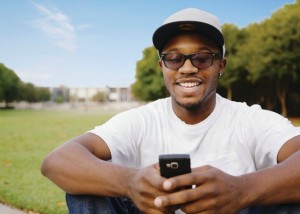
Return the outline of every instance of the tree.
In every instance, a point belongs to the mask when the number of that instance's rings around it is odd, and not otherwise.
[[[234,24],[226,24],[222,26],[222,29],[224,36],[226,47],[225,58],[227,59],[227,63],[225,72],[221,79],[220,78],[219,84],[227,89],[227,98],[231,100],[233,99],[233,85],[238,82],[243,80],[247,71],[241,58],[240,50],[246,39],[246,32],[243,30],[238,29]]]
[[[300,78],[300,54],[299,50],[300,44],[300,17],[299,13],[300,9],[300,2],[299,0],[294,4],[287,5],[273,13],[271,17],[258,25],[250,26],[251,30],[250,42],[248,41],[248,65],[250,73],[249,74],[249,80],[255,83],[265,84],[269,88],[271,92],[276,93],[281,105],[281,114],[287,117],[286,97],[288,86],[293,82]]]
[[[21,82],[19,78],[15,73],[14,71],[6,67],[4,64],[0,63],[0,101],[4,101],[5,102],[5,106],[6,108],[10,107],[10,103],[16,100],[17,100],[19,93],[19,86]]]
[[[96,93],[92,98],[93,101],[102,103],[106,101],[107,99],[107,94],[104,92],[100,91]]]
[[[49,101],[51,96],[50,93],[49,88],[45,87],[38,87],[36,88],[37,92],[37,101],[46,102],[44,101]]]
[[[152,101],[161,98],[166,97],[168,94],[167,90],[165,86],[161,70],[158,64],[158,56],[157,52],[154,47],[147,47],[143,52],[143,58],[137,62],[136,71],[136,81],[131,87],[132,92],[135,98],[139,100],[148,101]]]
[[[20,95],[20,100],[26,101],[31,104],[31,103],[36,102],[37,102],[37,92],[35,86],[31,83],[24,83],[20,84],[21,91],[22,91]]]
[[[44,102],[50,100],[50,93],[49,88],[41,87],[36,87],[34,84],[30,83],[23,83],[23,81],[20,85],[20,93],[19,100],[26,101],[31,104],[31,103],[38,102]]]

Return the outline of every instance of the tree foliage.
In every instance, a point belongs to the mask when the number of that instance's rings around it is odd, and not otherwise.
[[[21,82],[19,78],[15,73],[14,71],[6,67],[4,64],[0,63],[0,101],[4,101],[6,103],[6,107],[9,107],[9,104],[18,98],[19,92],[19,86]]]
[[[272,108],[276,99],[273,99],[273,105],[269,105],[271,104],[270,98],[274,97],[274,94],[277,94],[277,98],[280,104],[281,113],[286,116],[287,115],[286,98],[288,88],[291,83],[300,79],[300,53],[299,49],[300,45],[300,17],[299,13],[300,9],[300,4],[298,0],[296,4],[285,5],[284,7],[278,10],[268,19],[259,24],[250,25],[247,29],[250,35],[246,45],[244,47],[244,54],[247,58],[247,62],[246,64],[249,69],[248,79],[253,83],[260,85],[264,85],[267,93],[263,93],[266,97],[262,100],[266,100],[270,104],[266,107]]]
[[[243,30],[238,29],[234,24],[226,24],[222,26],[222,28],[223,34],[226,41],[226,60],[227,58],[226,70],[219,82],[220,87],[225,87],[227,90],[227,97],[228,99],[232,99],[233,95],[233,89],[234,85],[238,82],[240,82],[245,79],[246,68],[245,67],[241,57],[240,56],[240,49],[241,45],[245,42],[247,36],[245,31]]]
[[[166,97],[168,93],[165,87],[163,78],[161,70],[158,64],[158,56],[157,51],[152,47],[148,47],[143,52],[143,58],[137,62],[136,71],[136,81],[131,87],[132,92],[135,97],[140,100],[146,101],[150,101],[155,100],[159,98]]]
[[[106,101],[107,99],[107,94],[104,92],[100,92],[100,91],[96,93],[92,98],[93,101],[102,103]]]
[[[19,98],[19,100],[24,101],[26,101],[30,103],[40,102],[47,101],[50,99],[50,92],[48,88],[42,87],[36,87],[34,84],[30,83],[21,83],[20,86],[21,92]]]
[[[44,101],[46,101],[50,99],[50,92],[48,88],[42,87],[37,87],[35,86],[31,83],[23,83],[20,79],[15,73],[14,71],[8,68],[3,64],[0,63],[0,102],[4,102],[6,108],[11,107],[13,107],[12,104],[15,101],[26,101],[30,103]]]

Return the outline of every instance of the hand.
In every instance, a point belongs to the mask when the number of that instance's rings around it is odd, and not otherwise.
[[[126,196],[132,200],[139,209],[141,211],[144,213],[158,214],[169,213],[173,213],[179,208],[174,206],[154,207],[154,199],[158,196],[166,195],[167,193],[163,188],[163,183],[166,179],[160,176],[159,165],[155,164],[145,168],[137,170],[133,169],[129,176],[123,181],[127,183],[126,191],[127,190]]]
[[[174,177],[164,181],[163,185],[164,191],[171,191],[181,187],[195,185],[195,189],[186,189],[157,197],[154,202],[156,207],[164,207],[177,205],[181,204],[180,209],[187,213],[202,213],[209,214],[207,213],[228,214],[234,213],[243,208],[241,200],[242,200],[242,194],[243,190],[242,185],[242,181],[237,177],[229,175],[211,166],[204,166],[192,170],[192,173]]]

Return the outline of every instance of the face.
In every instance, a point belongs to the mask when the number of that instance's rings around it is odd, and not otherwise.
[[[158,61],[163,73],[164,79],[166,86],[170,93],[174,109],[183,108],[189,110],[199,110],[199,108],[206,108],[209,106],[213,105],[212,108],[214,108],[217,84],[219,78],[219,74],[224,72],[226,61],[215,56],[212,65],[208,68],[200,69],[194,66],[188,58],[184,63],[183,66],[176,70],[166,67],[162,61]],[[165,46],[161,53],[179,53],[187,55],[199,52],[212,53],[218,53],[220,52],[218,48],[214,43],[214,42],[196,33],[192,33],[190,34],[184,34],[173,37]]]

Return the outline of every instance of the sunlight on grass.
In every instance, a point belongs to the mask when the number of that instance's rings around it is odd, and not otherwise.
[[[300,127],[300,118],[290,118],[291,121],[295,126]]]
[[[111,114],[88,113],[68,112],[40,111],[30,111],[13,110],[9,111],[0,111],[0,169],[0,201],[17,207],[25,210],[29,210],[40,213],[55,214],[67,213],[65,202],[65,193],[47,179],[41,175],[39,168],[44,157],[53,149],[60,144],[94,127],[94,126],[102,123],[112,116]]]

